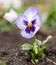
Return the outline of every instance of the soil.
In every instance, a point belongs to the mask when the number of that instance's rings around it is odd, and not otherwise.
[[[33,40],[34,39],[29,39],[29,40],[22,38],[20,34],[17,30],[12,30],[14,31],[9,31],[1,33],[0,34],[0,60],[3,60],[6,64],[7,65],[33,65],[33,63],[31,61],[30,52],[28,51],[23,51],[21,48],[21,46],[22,44],[27,42],[32,44]],[[46,48],[45,52],[47,59],[45,59],[39,58],[39,60],[38,64],[35,65],[56,65],[55,62],[56,64],[56,30],[44,31],[39,30],[41,31],[37,32],[36,37],[41,40],[47,39],[46,38],[47,36],[51,34],[53,36],[52,39],[49,40],[46,44]]]

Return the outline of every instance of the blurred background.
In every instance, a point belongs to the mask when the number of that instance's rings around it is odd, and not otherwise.
[[[42,30],[43,28],[43,30],[56,29],[56,0],[0,0],[0,32],[8,31],[9,30],[16,29],[16,26],[14,24],[10,24],[8,21],[3,18],[4,14],[8,12],[10,12],[8,11],[12,8],[19,14],[23,13],[27,8],[33,6],[37,7],[42,18],[43,24]]]

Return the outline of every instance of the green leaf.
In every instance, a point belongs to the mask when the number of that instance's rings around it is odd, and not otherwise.
[[[34,51],[37,55],[38,51],[38,46],[36,42],[34,42]]]
[[[39,46],[38,51],[38,56],[41,56],[42,54],[42,50]]]
[[[35,63],[37,64],[38,63],[38,59],[35,59]]]
[[[33,45],[26,43],[27,44],[23,44],[22,47],[23,50],[29,50],[33,49]]]
[[[50,36],[46,37],[48,38],[41,43],[44,44],[48,41],[48,40],[52,38],[51,34]]]
[[[35,59],[36,54],[33,52],[31,53],[32,59],[32,60],[36,60]]]
[[[45,54],[43,52],[42,54],[42,58],[45,58]]]
[[[36,38],[36,42],[40,47],[42,45],[42,41],[41,41],[37,39]]]
[[[34,46],[34,50],[36,54],[38,53],[38,49],[42,43],[40,40],[35,39]]]

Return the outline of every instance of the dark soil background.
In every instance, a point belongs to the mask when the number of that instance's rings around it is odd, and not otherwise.
[[[28,40],[21,37],[20,33],[16,30],[12,30],[14,31],[9,31],[1,33],[0,34],[0,60],[4,60],[2,61],[6,62],[7,65],[33,65],[30,61],[31,57],[30,56],[30,52],[28,51],[24,51],[21,49],[21,45],[27,42],[31,43],[32,45],[33,39]],[[41,40],[47,39],[45,38],[49,35],[52,35],[53,36],[52,39],[49,40],[46,44],[46,48],[45,53],[47,58],[51,59],[52,61],[56,62],[56,30],[55,29],[53,30],[45,31],[41,31],[41,30],[37,32],[36,37]],[[40,59],[39,57],[39,61],[38,65],[55,65],[53,63],[48,61],[44,59]]]

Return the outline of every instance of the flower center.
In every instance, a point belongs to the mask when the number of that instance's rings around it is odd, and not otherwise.
[[[32,23],[28,23],[28,28],[31,28],[32,27]]]

